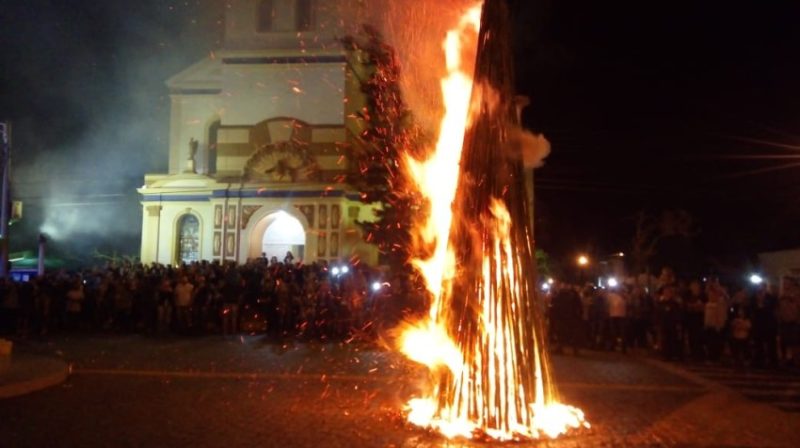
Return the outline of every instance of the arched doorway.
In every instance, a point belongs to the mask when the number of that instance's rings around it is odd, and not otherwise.
[[[260,253],[266,254],[267,258],[276,257],[282,262],[287,252],[291,252],[296,260],[300,260],[304,258],[305,247],[306,243],[306,232],[301,222],[295,217],[284,211],[277,211],[266,216],[259,225],[263,224],[265,228],[260,243]]]

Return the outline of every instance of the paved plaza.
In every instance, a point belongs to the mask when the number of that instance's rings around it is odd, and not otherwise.
[[[34,355],[58,356],[72,365],[71,375],[65,383],[45,390],[0,401],[0,432],[3,446],[25,447],[56,446],[96,447],[155,446],[395,447],[492,446],[481,442],[446,441],[436,435],[406,425],[400,413],[403,404],[425,380],[425,372],[392,353],[371,346],[347,344],[276,343],[257,337],[155,340],[134,336],[87,336],[19,344],[19,350]],[[611,354],[588,353],[577,356],[556,356],[553,361],[555,374],[564,401],[582,408],[593,427],[588,431],[551,442],[539,442],[540,446],[800,446],[800,415],[758,400],[752,400],[709,376],[642,358]]]

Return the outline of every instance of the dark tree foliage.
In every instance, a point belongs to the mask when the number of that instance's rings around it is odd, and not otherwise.
[[[347,181],[359,191],[362,203],[380,202],[382,206],[374,222],[358,222],[363,230],[365,240],[378,246],[381,256],[381,263],[399,268],[407,265],[411,243],[410,231],[413,213],[418,207],[418,198],[402,171],[404,154],[411,153],[416,155],[422,146],[421,131],[414,123],[410,111],[403,98],[400,84],[401,68],[394,49],[386,43],[378,31],[365,25],[358,37],[348,36],[341,40],[352,55],[359,54],[364,69],[360,79],[361,89],[366,98],[366,105],[357,113],[364,126],[359,138],[361,144],[353,150],[353,169]]]

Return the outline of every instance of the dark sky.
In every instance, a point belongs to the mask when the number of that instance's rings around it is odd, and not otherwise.
[[[628,249],[636,212],[683,208],[693,214],[700,232],[694,243],[701,252],[739,259],[760,250],[800,245],[800,166],[786,167],[800,159],[762,158],[769,155],[800,156],[800,4],[789,1],[614,1],[512,0],[516,23],[517,85],[534,102],[524,116],[525,124],[549,137],[554,151],[537,174],[537,243],[558,257],[587,249],[600,255]],[[169,102],[163,81],[218,46],[222,0],[167,1],[4,0],[0,17],[0,115],[15,119],[15,187],[34,209],[44,193],[32,187],[44,185],[61,195],[73,195],[61,201],[103,202],[101,194],[129,194],[146,172],[165,170]],[[135,235],[139,226],[134,215],[106,227],[127,227]],[[80,187],[89,174],[97,178],[91,185]]]
[[[174,1],[144,0],[134,2],[75,0],[1,1],[0,30],[0,117],[13,120],[13,198],[24,201],[24,219],[12,227],[11,251],[35,248],[36,234],[41,230],[49,233],[52,247],[67,255],[87,254],[98,248],[106,253],[116,250],[124,254],[138,254],[141,213],[135,188],[142,185],[145,172],[166,172],[169,104],[165,80],[220,46],[222,2],[215,0]]]
[[[525,116],[526,124],[547,135],[554,147],[545,167],[537,171],[537,238],[541,246],[560,254],[591,249],[600,255],[628,249],[638,209],[657,214],[661,209],[682,208],[693,214],[700,232],[694,243],[700,252],[736,260],[760,250],[800,246],[800,36],[800,3],[787,1],[691,2],[669,1],[542,1],[517,3],[518,87],[534,101]],[[769,155],[795,157],[765,159]]]

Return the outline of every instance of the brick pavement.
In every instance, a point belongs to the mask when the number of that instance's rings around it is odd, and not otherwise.
[[[57,342],[46,346],[75,363],[75,373],[65,385],[23,397],[0,401],[0,432],[9,446],[249,446],[319,446],[342,447],[487,446],[492,445],[463,442],[445,443],[440,437],[406,426],[398,412],[423,373],[389,353],[349,346],[270,345],[257,340],[152,341],[125,337],[114,341],[81,340]],[[785,439],[786,414],[772,408],[765,410],[735,394],[709,390],[680,375],[631,358],[613,355],[590,354],[580,357],[555,357],[554,368],[565,401],[583,408],[593,426],[590,432],[537,446],[799,446],[796,439]],[[754,420],[751,411],[769,418]]]

